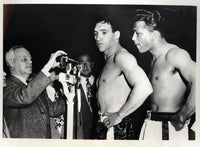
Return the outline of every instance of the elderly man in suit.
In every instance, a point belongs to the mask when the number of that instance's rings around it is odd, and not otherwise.
[[[51,69],[60,65],[56,60],[57,56],[61,55],[66,53],[62,51],[58,51],[54,54],[53,54],[48,62],[38,74],[28,83],[26,81],[32,72],[32,63],[31,56],[28,50],[23,46],[13,46],[6,54],[6,62],[10,70],[11,75],[6,80],[7,85],[3,90],[3,102],[4,114],[10,133],[11,138],[51,138],[50,123],[49,116],[58,116],[65,112],[65,102],[63,99],[59,99],[53,104],[47,97],[45,90],[48,85],[54,81],[57,77],[54,72],[50,72],[50,68]]]

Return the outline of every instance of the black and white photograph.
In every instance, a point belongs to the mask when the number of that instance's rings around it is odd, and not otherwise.
[[[82,142],[92,146],[108,142],[120,145],[115,142],[125,140],[124,144],[133,145],[139,142],[177,142],[180,147],[186,142],[194,143],[198,142],[198,113],[196,109],[199,105],[197,100],[198,56],[198,12],[199,8],[197,4],[170,4],[156,3],[150,4],[116,3],[21,3],[2,3],[2,58],[2,89],[1,108],[2,139],[6,145],[9,140],[31,141],[35,147],[34,140],[45,142],[45,140],[59,142],[63,144],[68,141]]]

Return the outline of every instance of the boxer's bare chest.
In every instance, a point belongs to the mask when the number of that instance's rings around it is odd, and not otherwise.
[[[181,79],[179,72],[180,71],[168,63],[164,57],[160,57],[162,58],[158,58],[152,61],[152,64],[150,74],[150,78],[153,88],[153,92],[151,96],[151,102],[152,110],[156,111],[165,112],[173,112],[177,110],[182,98],[183,92],[185,89],[184,85]]]
[[[167,62],[164,56],[160,56],[162,57],[157,58],[152,61],[151,68],[149,76],[152,83],[153,84],[163,83],[163,84],[167,82],[169,82],[169,80],[174,78],[174,76],[178,74],[178,70]]]
[[[118,79],[118,77],[122,74],[120,68],[112,61],[114,60],[108,60],[105,65],[100,75],[99,80],[99,84],[109,84],[113,82]]]

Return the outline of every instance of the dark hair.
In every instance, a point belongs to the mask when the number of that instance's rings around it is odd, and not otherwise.
[[[94,61],[92,53],[86,50],[80,50],[77,57],[77,60],[79,60],[81,56],[85,56],[83,55],[90,56],[88,57],[92,60],[90,61]]]
[[[113,18],[105,16],[100,16],[102,17],[98,17],[96,21],[96,24],[101,22],[107,24],[111,25],[111,28],[113,32],[119,31],[119,28],[117,24],[116,20],[113,19]]]
[[[150,31],[157,30],[159,31],[162,37],[164,37],[164,33],[165,27],[164,22],[165,24],[165,19],[161,16],[160,12],[159,12],[155,10],[151,10],[139,9],[135,11],[135,15],[134,19],[135,23],[137,21],[144,21],[147,26],[148,26]]]

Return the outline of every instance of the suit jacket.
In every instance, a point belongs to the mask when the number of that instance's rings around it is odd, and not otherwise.
[[[78,116],[75,116],[77,124],[76,128],[77,132],[76,131],[77,135],[75,138],[80,139],[94,139],[95,137],[95,128],[97,112],[96,109],[97,109],[96,102],[96,98],[94,97],[93,96],[91,104],[92,110],[92,112],[86,98],[86,96],[83,89],[81,85],[80,84],[81,98],[81,111],[79,114],[77,111],[77,105],[76,107],[77,102],[75,102],[75,111],[77,115]],[[93,95],[95,95],[94,93]]]
[[[27,85],[26,85],[14,76],[10,76],[6,81],[7,85],[3,90],[4,117],[5,117],[10,133],[11,138],[51,138],[50,121],[48,116],[58,116],[65,112],[65,102],[63,99],[59,99],[54,103],[49,100],[45,91],[45,87],[52,81],[41,72]]]

